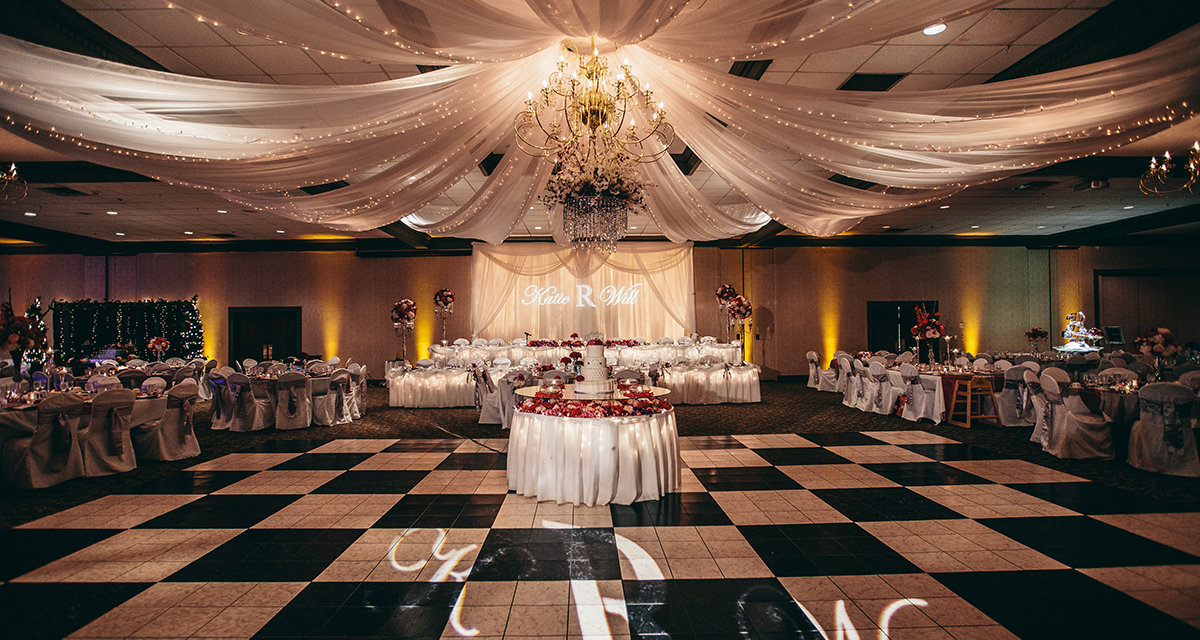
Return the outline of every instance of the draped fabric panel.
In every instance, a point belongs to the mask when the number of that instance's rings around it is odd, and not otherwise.
[[[584,335],[596,329],[609,338],[622,338],[692,334],[695,330],[692,243],[619,243],[616,252],[607,256],[539,243],[494,245],[477,244],[473,247],[471,325],[475,337],[513,339],[527,332],[535,337],[564,338],[573,333]]]
[[[677,133],[716,174],[750,201],[740,208],[714,207],[669,160],[642,166],[642,175],[650,184],[647,211],[670,241],[709,240],[749,233],[772,218],[798,231],[824,237],[849,229],[864,217],[930,202],[968,186],[1114,148],[1190,118],[1200,94],[1200,26],[1139,54],[1035,77],[940,91],[874,93],[831,91],[750,81],[698,63],[728,56],[742,58],[830,51],[916,32],[930,23],[978,13],[999,3],[991,0],[882,0],[866,3],[757,0],[621,0],[379,0],[347,9],[332,0],[183,0],[183,9],[195,17],[328,55],[386,63],[455,64],[420,76],[366,85],[325,87],[263,85],[220,81],[150,71],[68,54],[0,36],[0,111],[9,130],[64,154],[209,191],[245,206],[343,230],[366,230],[401,220],[426,233],[501,242],[529,208],[547,179],[548,161],[521,156],[511,142],[513,117],[553,69],[563,42],[596,33],[612,67],[628,56],[637,75],[652,85]],[[433,202],[477,167],[482,158],[507,145],[505,159],[471,200],[460,207]],[[832,172],[882,185],[868,192],[831,181]],[[348,184],[313,196],[298,188],[339,181]],[[557,210],[549,222],[556,241],[565,243]]]

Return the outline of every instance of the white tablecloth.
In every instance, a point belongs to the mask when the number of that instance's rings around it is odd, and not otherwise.
[[[708,367],[674,366],[662,370],[658,384],[671,391],[670,401],[674,404],[696,404],[751,403],[761,401],[759,371],[756,365],[731,366],[728,370],[723,366]]]
[[[923,382],[923,388],[926,383],[930,383],[934,384],[936,388],[932,398],[934,405],[932,414],[932,418],[935,424],[939,424],[945,417],[946,410],[943,383],[941,376],[920,374],[920,377]],[[889,384],[902,390],[907,386],[903,383],[903,378],[898,370],[892,369],[887,372]]]
[[[6,410],[0,411],[0,442],[7,438],[26,436],[35,433],[37,425],[37,407],[31,407],[23,410]],[[159,397],[141,398],[135,399],[130,421],[131,429],[136,427],[159,420],[164,416],[167,406],[167,398],[165,394]],[[84,428],[90,423],[91,409],[90,404],[82,415],[79,427]]]
[[[661,362],[674,362],[682,357],[694,362],[707,355],[712,355],[729,364],[739,364],[744,360],[741,346],[729,344],[693,345],[688,346],[651,344],[634,347],[605,348],[605,358],[616,358],[620,367],[636,367],[649,358]],[[445,367],[450,359],[457,358],[465,362],[476,357],[490,363],[496,358],[508,357],[515,366],[525,357],[535,357],[540,365],[556,365],[572,351],[584,352],[585,347],[538,347],[516,346],[484,347],[431,345],[428,349],[430,357],[437,367]]]
[[[473,375],[464,369],[413,369],[405,373],[398,368],[388,371],[389,405],[396,407],[419,408],[463,407],[475,405],[475,384]],[[508,368],[494,368],[489,371],[490,378],[496,382],[507,373]]]
[[[603,419],[565,418],[518,412],[513,417],[507,457],[507,474],[510,489],[521,495],[535,497],[539,500],[592,506],[612,503],[623,504],[656,499],[679,490],[681,479],[677,432],[674,411],[654,415]]]

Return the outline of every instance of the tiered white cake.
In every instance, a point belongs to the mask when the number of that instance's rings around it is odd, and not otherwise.
[[[598,395],[612,393],[614,386],[613,380],[608,375],[603,345],[587,345],[585,355],[580,373],[583,379],[575,381],[574,390],[576,394]]]

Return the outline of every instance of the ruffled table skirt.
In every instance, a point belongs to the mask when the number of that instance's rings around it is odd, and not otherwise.
[[[658,381],[659,385],[671,391],[670,400],[673,404],[710,404],[733,403],[753,403],[761,401],[759,370],[756,365],[742,365],[727,369],[723,366],[709,367],[694,367],[682,366],[663,369]]]
[[[518,412],[513,417],[507,457],[507,475],[510,489],[523,496],[535,497],[539,500],[590,506],[609,504],[631,504],[638,501],[655,500],[679,490],[681,479],[678,439],[674,411],[654,415],[600,419],[558,417]]]
[[[474,406],[475,383],[471,374],[464,370],[422,370],[416,369],[388,379],[389,395],[389,405],[395,407],[420,408],[437,408]]]

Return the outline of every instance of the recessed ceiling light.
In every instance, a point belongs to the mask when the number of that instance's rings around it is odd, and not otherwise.
[[[116,232],[115,236],[122,236],[122,237],[126,235],[125,233],[121,232]]]
[[[1050,209],[1051,209],[1055,208],[1055,205],[1049,205],[1045,208]]]
[[[24,215],[26,217],[35,217],[38,215],[34,212],[25,212]]]
[[[636,226],[630,226],[629,229],[634,230],[638,229],[637,228]]]
[[[978,225],[972,225],[971,228],[973,229],[977,229],[981,227]]]
[[[217,213],[222,214],[228,213],[227,212],[227,210],[217,210]]]
[[[943,205],[938,208],[942,209],[946,209],[950,208],[950,205]]]
[[[186,231],[185,230],[184,235],[192,235],[195,233],[191,231]]]
[[[277,230],[277,233],[282,234],[286,233],[285,232],[284,230]]]
[[[885,225],[881,228],[888,229],[892,228],[891,227],[890,225]]]
[[[540,230],[543,228],[540,226],[535,226],[534,229],[536,230]]]
[[[1127,205],[1129,206],[1125,206],[1124,209],[1127,210],[1133,209],[1136,207],[1133,205]]]
[[[107,214],[110,215],[118,215],[118,212],[116,211],[108,211]]]
[[[939,34],[945,31],[947,27],[944,23],[939,23],[937,24],[931,25],[923,29],[922,33],[927,36],[931,36]]]
[[[1046,228],[1044,225],[1036,227],[1039,229],[1042,229]]]

